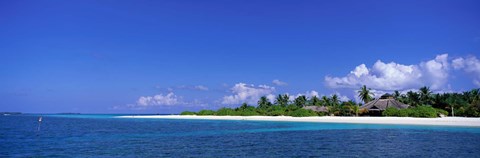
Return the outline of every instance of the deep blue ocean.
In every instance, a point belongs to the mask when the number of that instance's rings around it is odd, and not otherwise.
[[[0,116],[0,157],[480,157],[480,128],[429,126],[383,125],[320,123],[248,121],[190,120],[149,119],[114,118],[118,115],[43,115],[43,120],[38,131],[38,115],[30,114]]]

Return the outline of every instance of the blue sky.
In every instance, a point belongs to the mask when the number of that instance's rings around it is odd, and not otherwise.
[[[438,92],[462,91],[480,87],[480,9],[480,2],[475,0],[366,1],[347,0],[333,1],[183,1],[106,1],[52,1],[35,1],[21,0],[0,2],[0,92],[0,111],[43,112],[122,113],[175,113],[185,110],[214,109],[224,106],[236,106],[242,102],[254,103],[259,96],[272,96],[282,93],[307,96],[339,94],[344,99],[355,99],[354,91],[364,84],[374,89],[377,94],[398,90],[405,91],[425,85]]]

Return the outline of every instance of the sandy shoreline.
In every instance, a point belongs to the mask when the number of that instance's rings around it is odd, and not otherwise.
[[[206,116],[184,115],[145,115],[135,116],[118,116],[118,118],[140,118],[163,119],[192,119],[215,120],[239,120],[262,121],[276,121],[299,122],[310,122],[333,123],[347,123],[370,124],[393,124],[416,125],[429,125],[452,126],[459,126],[480,127],[480,118],[449,117],[439,118],[423,118],[401,117],[333,117],[329,116],[319,117],[301,117],[279,116]]]

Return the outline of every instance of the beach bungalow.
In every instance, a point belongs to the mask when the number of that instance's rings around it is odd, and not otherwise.
[[[381,115],[383,111],[390,107],[392,107],[398,109],[404,109],[409,107],[409,105],[402,103],[396,100],[395,100],[393,96],[387,93],[383,95],[379,98],[369,102],[360,107],[360,109],[364,109],[368,110],[368,114],[371,115]]]

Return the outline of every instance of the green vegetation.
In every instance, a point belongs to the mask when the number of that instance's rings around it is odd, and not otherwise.
[[[185,111],[180,114],[182,115],[196,115],[196,113],[194,112],[189,111]]]
[[[430,106],[434,108],[442,110],[444,115],[454,116],[475,117],[480,117],[480,89],[475,89],[461,93],[445,93],[441,94],[439,93],[435,94],[427,87],[421,87],[418,92],[409,91],[405,94],[400,94],[396,97],[398,101],[408,104],[413,107],[416,107],[422,105]]]
[[[298,108],[300,109],[298,109],[294,111],[289,112],[289,116],[298,117],[314,116],[318,116],[319,115],[315,112],[311,110],[309,110]]]
[[[367,88],[366,85],[363,85],[359,91],[357,91],[358,93],[358,97],[363,101],[365,102],[363,103],[367,103],[371,101],[373,97],[372,98],[373,94],[371,91],[371,89]]]
[[[446,113],[448,114],[445,110],[437,109],[430,106],[429,106],[421,105],[423,106],[419,106],[411,108],[404,109],[388,108],[381,114],[384,116],[388,116],[407,117],[422,117],[433,118],[437,117],[441,114],[446,115]]]
[[[257,103],[257,106],[248,105],[247,103],[243,103],[240,107],[234,108],[222,108],[216,111],[210,110],[202,110],[198,112],[194,112],[186,111],[181,113],[181,115],[193,115],[244,116],[253,116],[257,115],[268,116],[292,116],[296,117],[333,115],[338,116],[358,116],[369,112],[368,110],[359,108],[362,105],[352,101],[340,101],[337,95],[317,97],[308,98],[305,96],[299,96],[291,101],[289,94],[279,94],[273,103],[265,96],[261,97]],[[475,89],[461,93],[451,93],[435,94],[427,87],[421,87],[418,92],[410,91],[404,94],[397,91],[393,91],[393,97],[399,101],[411,106],[407,109],[402,109],[389,108],[382,112],[382,116],[414,117],[437,117],[441,114],[447,116],[457,116],[480,117],[480,89]],[[365,102],[373,100],[373,95],[370,89],[363,85],[358,92],[358,97]],[[326,111],[320,112],[304,109],[305,106],[320,106],[325,107]]]
[[[303,96],[297,97],[294,102],[290,102],[288,94],[284,94],[277,97],[273,105],[267,97],[261,97],[257,103],[257,106],[251,106],[244,102],[240,107],[234,109],[230,108],[221,108],[217,111],[207,110],[202,110],[196,113],[191,112],[187,111],[181,113],[181,115],[190,115],[194,114],[199,115],[206,115],[229,116],[256,116],[260,115],[267,116],[292,116],[296,117],[313,116],[322,116],[326,115],[326,113],[303,109],[305,104],[310,104],[310,102],[314,102],[319,105],[320,105],[321,100],[317,98],[312,100],[307,100],[307,97]]]
[[[217,113],[215,111],[211,110],[202,110],[197,113],[195,114],[200,115],[214,115]]]

